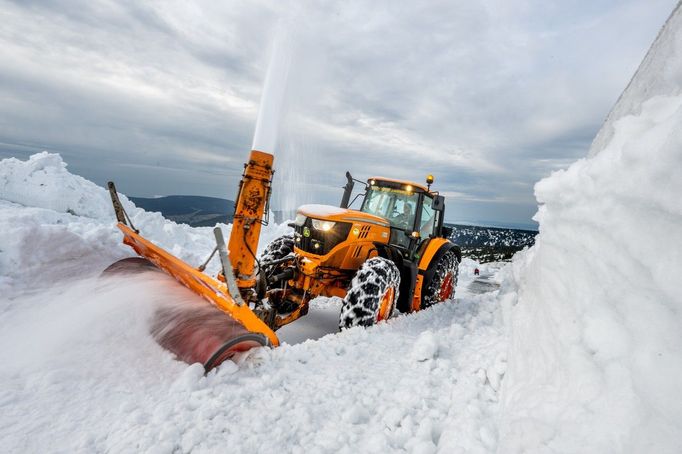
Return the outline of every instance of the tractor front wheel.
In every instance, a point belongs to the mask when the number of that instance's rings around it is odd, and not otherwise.
[[[287,234],[277,238],[268,244],[260,257],[260,263],[263,265],[265,274],[268,277],[280,273],[289,263],[281,263],[272,265],[268,265],[268,263],[277,261],[287,256],[293,252],[294,246],[294,239],[293,234]],[[275,285],[278,289],[284,287],[284,282],[280,282]]]
[[[266,246],[260,258],[260,262],[264,263],[274,261],[283,258],[293,252],[294,244],[294,239],[293,234],[286,234],[275,239]]]
[[[339,328],[343,329],[358,326],[371,326],[380,321],[389,319],[394,311],[399,294],[400,274],[396,265],[390,260],[379,257],[375,257],[366,261],[358,271],[352,281],[349,289],[344,299],[340,315]]]

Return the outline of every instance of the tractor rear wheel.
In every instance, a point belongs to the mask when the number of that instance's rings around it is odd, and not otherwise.
[[[434,264],[435,270],[431,279],[426,285],[422,293],[422,299],[420,309],[424,309],[438,303],[453,298],[458,279],[458,269],[459,261],[454,251],[448,251],[440,257],[440,259]]]
[[[400,274],[396,265],[390,260],[379,257],[375,257],[366,261],[358,271],[352,281],[349,289],[344,299],[340,315],[339,328],[343,329],[358,326],[371,326],[380,321],[389,319],[394,311],[399,294]]]

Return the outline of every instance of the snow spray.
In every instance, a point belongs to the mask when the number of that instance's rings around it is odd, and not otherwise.
[[[7,347],[0,352],[0,358],[5,372],[12,373],[27,369],[48,370],[57,367],[84,371],[109,370],[113,373],[122,364],[128,364],[137,362],[150,363],[149,358],[163,357],[157,353],[160,349],[149,334],[149,320],[155,308],[163,306],[174,297],[163,282],[164,274],[157,278],[157,273],[143,273],[139,276],[96,278],[57,284],[49,289],[15,298],[0,319],[0,342]]]
[[[270,60],[264,83],[252,148],[258,150],[275,154],[275,168],[273,198],[272,205],[278,215],[277,222],[293,218],[296,209],[299,205],[313,201],[314,195],[310,185],[310,176],[314,168],[315,152],[305,143],[301,119],[297,114],[296,110],[305,110],[303,104],[308,97],[306,92],[310,89],[309,83],[311,71],[300,56],[310,57],[311,46],[306,43],[298,23],[293,18],[279,23],[275,33]]]

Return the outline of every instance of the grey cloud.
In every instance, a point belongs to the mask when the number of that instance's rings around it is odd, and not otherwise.
[[[178,193],[233,197],[244,158],[251,144],[263,82],[276,32],[291,35],[293,64],[276,159],[278,168],[275,204],[286,206],[313,201],[337,203],[346,168],[363,178],[378,174],[420,181],[428,173],[436,174],[436,186],[448,196],[448,220],[527,222],[535,210],[532,188],[535,181],[586,153],[593,136],[676,1],[672,0],[590,2],[576,7],[575,3],[534,1],[324,2],[160,2],[54,1],[0,2],[0,11],[7,20],[0,33],[0,157],[21,156],[43,149],[61,152],[73,170],[101,184],[112,177],[132,196]],[[298,194],[285,192],[295,186]]]

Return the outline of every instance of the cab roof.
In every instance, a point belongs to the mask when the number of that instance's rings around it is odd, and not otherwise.
[[[432,193],[425,185],[409,181],[404,180],[400,180],[376,176],[377,177],[372,177],[368,179],[368,183],[374,180],[378,183],[384,182],[402,186],[406,185],[410,185],[414,188],[421,191],[421,192],[425,192],[430,194]],[[391,184],[386,186],[392,186]],[[381,186],[381,184],[378,185]]]

